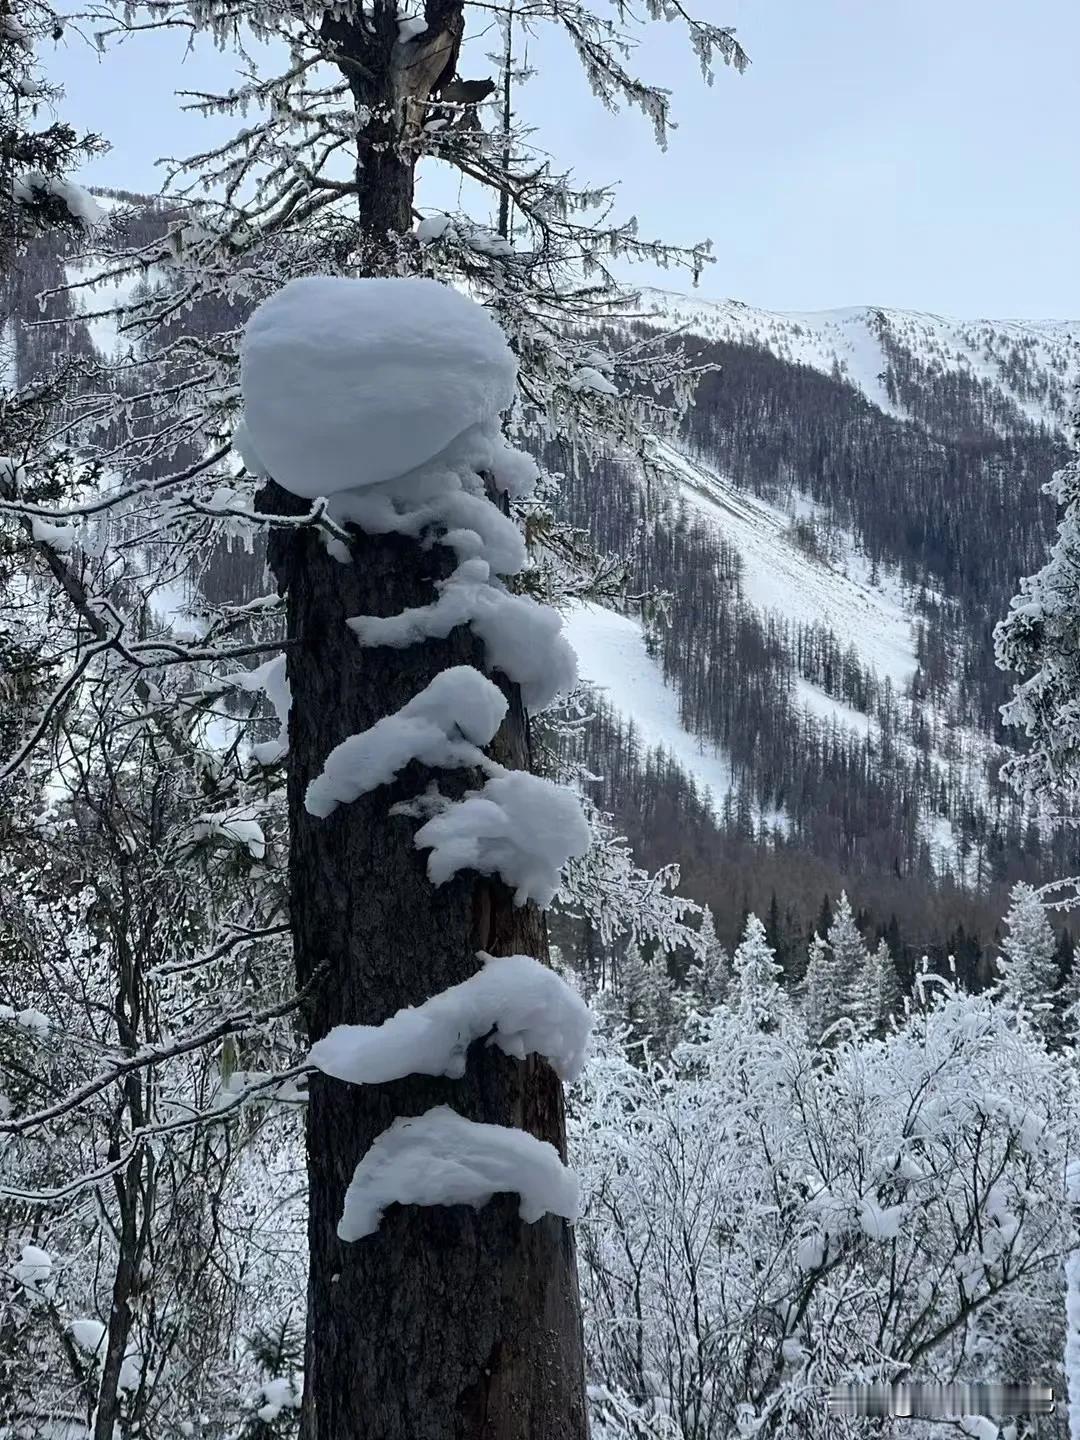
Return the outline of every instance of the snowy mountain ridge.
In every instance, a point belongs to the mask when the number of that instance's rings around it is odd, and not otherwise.
[[[1060,425],[1073,387],[1080,376],[1080,320],[968,320],[896,308],[867,306],[808,312],[769,311],[732,298],[719,301],[657,289],[641,290],[640,318],[652,324],[711,340],[759,347],[787,362],[803,365],[843,379],[884,413],[909,419],[913,413],[902,392],[900,371],[906,367],[936,376],[961,375],[982,387],[989,386],[1024,419],[1034,424]]]

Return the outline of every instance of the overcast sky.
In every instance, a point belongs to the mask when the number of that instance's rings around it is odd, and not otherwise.
[[[624,213],[637,214],[642,231],[680,243],[711,236],[717,258],[702,280],[702,294],[792,311],[877,303],[972,317],[1080,318],[1080,0],[788,0],[697,0],[702,16],[734,25],[754,64],[743,77],[726,70],[707,88],[676,26],[650,25],[636,65],[642,74],[672,90],[679,127],[666,155],[656,151],[649,124],[638,115],[608,116],[579,81],[573,56],[554,40],[534,42],[532,56],[543,70],[522,95],[522,109],[541,124],[545,148],[584,181],[618,181]],[[158,188],[157,156],[200,149],[209,137],[207,123],[181,116],[171,90],[229,85],[230,60],[207,47],[185,58],[177,38],[146,37],[101,58],[74,40],[57,51],[49,69],[67,88],[69,118],[104,134],[114,149],[83,178],[133,189]],[[641,274],[641,280],[686,289],[682,277]]]

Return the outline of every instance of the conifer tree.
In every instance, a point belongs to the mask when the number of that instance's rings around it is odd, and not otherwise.
[[[858,1023],[864,1022],[863,1009],[866,1003],[865,973],[869,962],[867,950],[856,924],[846,893],[842,891],[826,939],[815,933],[809,948],[807,972],[804,981],[804,1002],[807,1024],[812,1038],[817,1039],[839,1019],[848,1018]]]
[[[896,1014],[900,1004],[900,989],[894,960],[883,936],[875,950],[867,955],[865,964],[857,979],[854,995],[853,1017],[872,1033],[879,1033],[887,1024],[890,1016]]]
[[[812,935],[808,948],[806,970],[801,987],[804,1017],[810,1039],[817,1041],[832,1021],[830,996],[831,972],[831,956],[827,942],[816,932]]]
[[[620,970],[620,986],[624,1019],[629,1028],[629,1039],[637,1059],[668,1052],[672,1043],[675,1020],[673,987],[666,971],[657,960],[648,958],[639,942],[633,941],[628,945]]]
[[[854,994],[857,978],[865,968],[868,959],[866,946],[858,929],[846,892],[842,891],[836,909],[833,922],[827,934],[827,939],[832,958],[832,972],[834,995],[834,1007],[839,1015],[852,1013]]]
[[[1080,391],[1069,419],[1073,453],[1044,488],[1062,510],[1055,541],[1046,564],[1035,574],[1024,579],[1007,615],[995,630],[995,654],[1000,668],[1020,675],[1012,700],[1001,709],[1005,723],[1016,727],[1028,737],[1030,745],[1010,758],[1002,770],[1019,794],[1070,812],[1080,791],[1080,591],[1076,580],[1080,565]]]
[[[461,829],[491,822],[490,798],[442,775],[448,751],[429,745],[387,800],[385,785],[352,794],[333,816],[323,811],[345,744],[364,742],[404,711],[458,669],[482,675],[505,699],[504,723],[478,727],[473,762],[512,795],[533,762],[531,719],[554,695],[527,680],[535,646],[500,651],[501,626],[484,629],[494,607],[529,609],[517,588],[557,594],[564,556],[530,560],[518,524],[542,547],[546,527],[530,499],[536,466],[469,446],[473,422],[511,408],[509,391],[462,418],[461,445],[446,466],[372,505],[333,503],[350,479],[312,464],[289,478],[263,447],[251,378],[264,318],[286,293],[301,328],[309,317],[295,289],[313,276],[436,279],[463,287],[497,319],[518,361],[514,434],[658,466],[649,435],[671,432],[696,372],[659,343],[601,354],[588,330],[621,305],[612,256],[685,265],[695,276],[707,260],[706,247],[666,248],[609,219],[609,191],[574,187],[518,128],[492,139],[483,122],[486,85],[458,72],[471,6],[464,0],[426,0],[421,14],[396,0],[341,6],[315,16],[253,0],[147,5],[145,23],[194,25],[231,44],[246,23],[272,68],[226,94],[197,97],[204,112],[236,116],[237,131],[218,147],[172,169],[173,192],[189,204],[165,238],[111,259],[109,278],[162,272],[168,279],[123,317],[147,364],[134,388],[153,398],[153,423],[132,427],[110,460],[129,475],[189,444],[200,458],[168,518],[174,532],[229,515],[276,527],[269,560],[284,604],[287,649],[291,922],[298,980],[316,1045],[341,1024],[377,1026],[476,976],[477,952],[545,958],[549,884],[514,883],[486,856],[494,838]],[[564,1116],[559,1078],[541,1058],[518,1061],[479,1046],[456,1082],[416,1078],[344,1089],[330,1074],[313,1076],[307,1110],[310,1202],[307,1366],[302,1427],[310,1440],[334,1440],[364,1429],[386,1440],[480,1437],[574,1440],[585,1431],[573,1236],[553,1214],[527,1227],[508,1196],[463,1216],[404,1204],[372,1235],[343,1251],[338,1226],[351,1170],[399,1118],[446,1103],[475,1123],[513,1127],[564,1150]],[[592,89],[609,107],[634,106],[663,138],[669,124],[670,97],[626,69],[630,30],[653,22],[683,25],[702,64],[746,62],[730,31],[653,2],[642,16],[544,0],[521,23],[550,25],[568,40]],[[465,178],[480,213],[418,217],[416,179],[421,162]],[[239,356],[235,325],[208,339],[181,334],[181,317],[202,301],[256,309]],[[286,404],[333,381],[322,348],[310,345],[307,359],[325,368],[288,389]],[[369,434],[353,434],[340,455],[342,472],[376,460]],[[449,395],[472,382],[465,355],[441,374]],[[413,835],[454,839],[432,851],[432,885]],[[502,813],[501,844],[526,837],[529,826]],[[140,28],[139,7],[129,7],[115,26]],[[234,436],[248,473],[238,478],[229,449]],[[414,437],[411,416],[396,427],[395,442]],[[328,421],[347,423],[353,391]],[[504,215],[508,236],[491,230],[491,211]],[[367,335],[339,325],[342,346]],[[657,1024],[667,1001],[655,976]],[[459,756],[458,726],[442,737]],[[374,347],[367,350],[372,375],[383,371]],[[387,321],[387,354],[401,339]]]
[[[765,1030],[773,1028],[777,1023],[784,999],[779,980],[782,970],[768,941],[764,925],[755,914],[748,917],[741,941],[734,954],[732,963],[737,987],[737,1004],[739,1012],[754,1028]]]
[[[1025,1012],[1046,1032],[1053,1028],[1054,995],[1057,988],[1056,939],[1039,892],[1027,882],[1017,882],[1011,893],[1011,904],[1004,921],[1007,932],[1001,943],[1001,952],[998,962],[1002,998],[1015,1010]]]
[[[726,950],[719,942],[711,909],[705,905],[699,932],[702,948],[701,955],[690,964],[685,995],[687,1005],[707,1014],[725,997],[731,978],[731,960]]]

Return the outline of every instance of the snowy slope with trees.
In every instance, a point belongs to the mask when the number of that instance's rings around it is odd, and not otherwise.
[[[1080,372],[1080,321],[968,320],[875,306],[806,313],[771,312],[735,300],[715,301],[663,291],[643,290],[641,313],[652,322],[701,336],[764,348],[781,359],[839,377],[883,411],[906,418],[921,418],[906,387],[913,377],[926,373],[952,377],[994,394],[991,402],[1006,425],[1020,418],[1036,424],[1061,425],[1066,418],[1071,391]]]

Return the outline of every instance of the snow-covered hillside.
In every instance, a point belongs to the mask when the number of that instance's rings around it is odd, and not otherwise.
[[[893,683],[899,713],[911,716],[907,690],[918,665],[915,644],[916,594],[884,566],[875,574],[851,536],[839,535],[839,551],[827,557],[810,552],[799,543],[793,523],[807,503],[796,494],[787,512],[745,492],[703,462],[662,445],[662,457],[668,470],[679,476],[678,495],[694,515],[735,547],[742,560],[741,589],[744,600],[763,618],[774,615],[795,626],[819,624],[828,628],[844,648],[852,647],[862,663],[878,677]],[[594,605],[578,605],[566,617],[567,634],[578,653],[581,677],[602,691],[607,702],[630,723],[643,749],[662,748],[709,795],[716,813],[733,786],[730,761],[720,749],[694,734],[683,721],[677,690],[665,681],[661,665],[649,652],[638,620]],[[926,702],[920,707],[929,738],[928,763],[942,782],[951,768],[971,794],[987,801],[986,773],[1000,762],[996,745],[977,730],[951,725]],[[792,696],[795,707],[827,725],[837,725],[878,748],[882,740],[879,721],[792,672]],[[959,832],[950,821],[928,807],[920,810],[918,827],[937,863],[965,876]],[[783,828],[786,817],[772,808],[758,817]],[[894,736],[894,744],[913,760],[916,751],[909,741]]]
[[[842,377],[887,414],[907,413],[888,394],[883,380],[892,356],[905,354],[937,373],[963,373],[977,381],[987,380],[1031,420],[1060,423],[1071,386],[1080,375],[1080,321],[963,320],[920,312],[878,307],[857,307],[806,313],[767,311],[732,299],[716,301],[659,290],[643,290],[641,314],[651,322],[709,339],[763,348],[783,360]]]
[[[843,645],[853,645],[865,664],[903,689],[917,664],[911,637],[912,611],[903,605],[903,590],[892,577],[879,577],[878,585],[870,584],[868,565],[850,544],[838,563],[808,553],[793,536],[791,526],[795,516],[741,490],[711,468],[666,446],[659,447],[666,464],[683,477],[679,495],[699,514],[717,527],[743,559],[742,589],[747,600],[762,613],[776,613],[795,623],[827,625]]]
[[[714,747],[690,733],[682,723],[677,693],[665,684],[661,667],[649,652],[638,620],[590,602],[575,605],[563,619],[567,635],[577,654],[581,676],[603,694],[612,707],[633,722],[638,741],[645,750],[662,749],[708,793],[714,807],[719,805],[732,788],[730,761]]]

